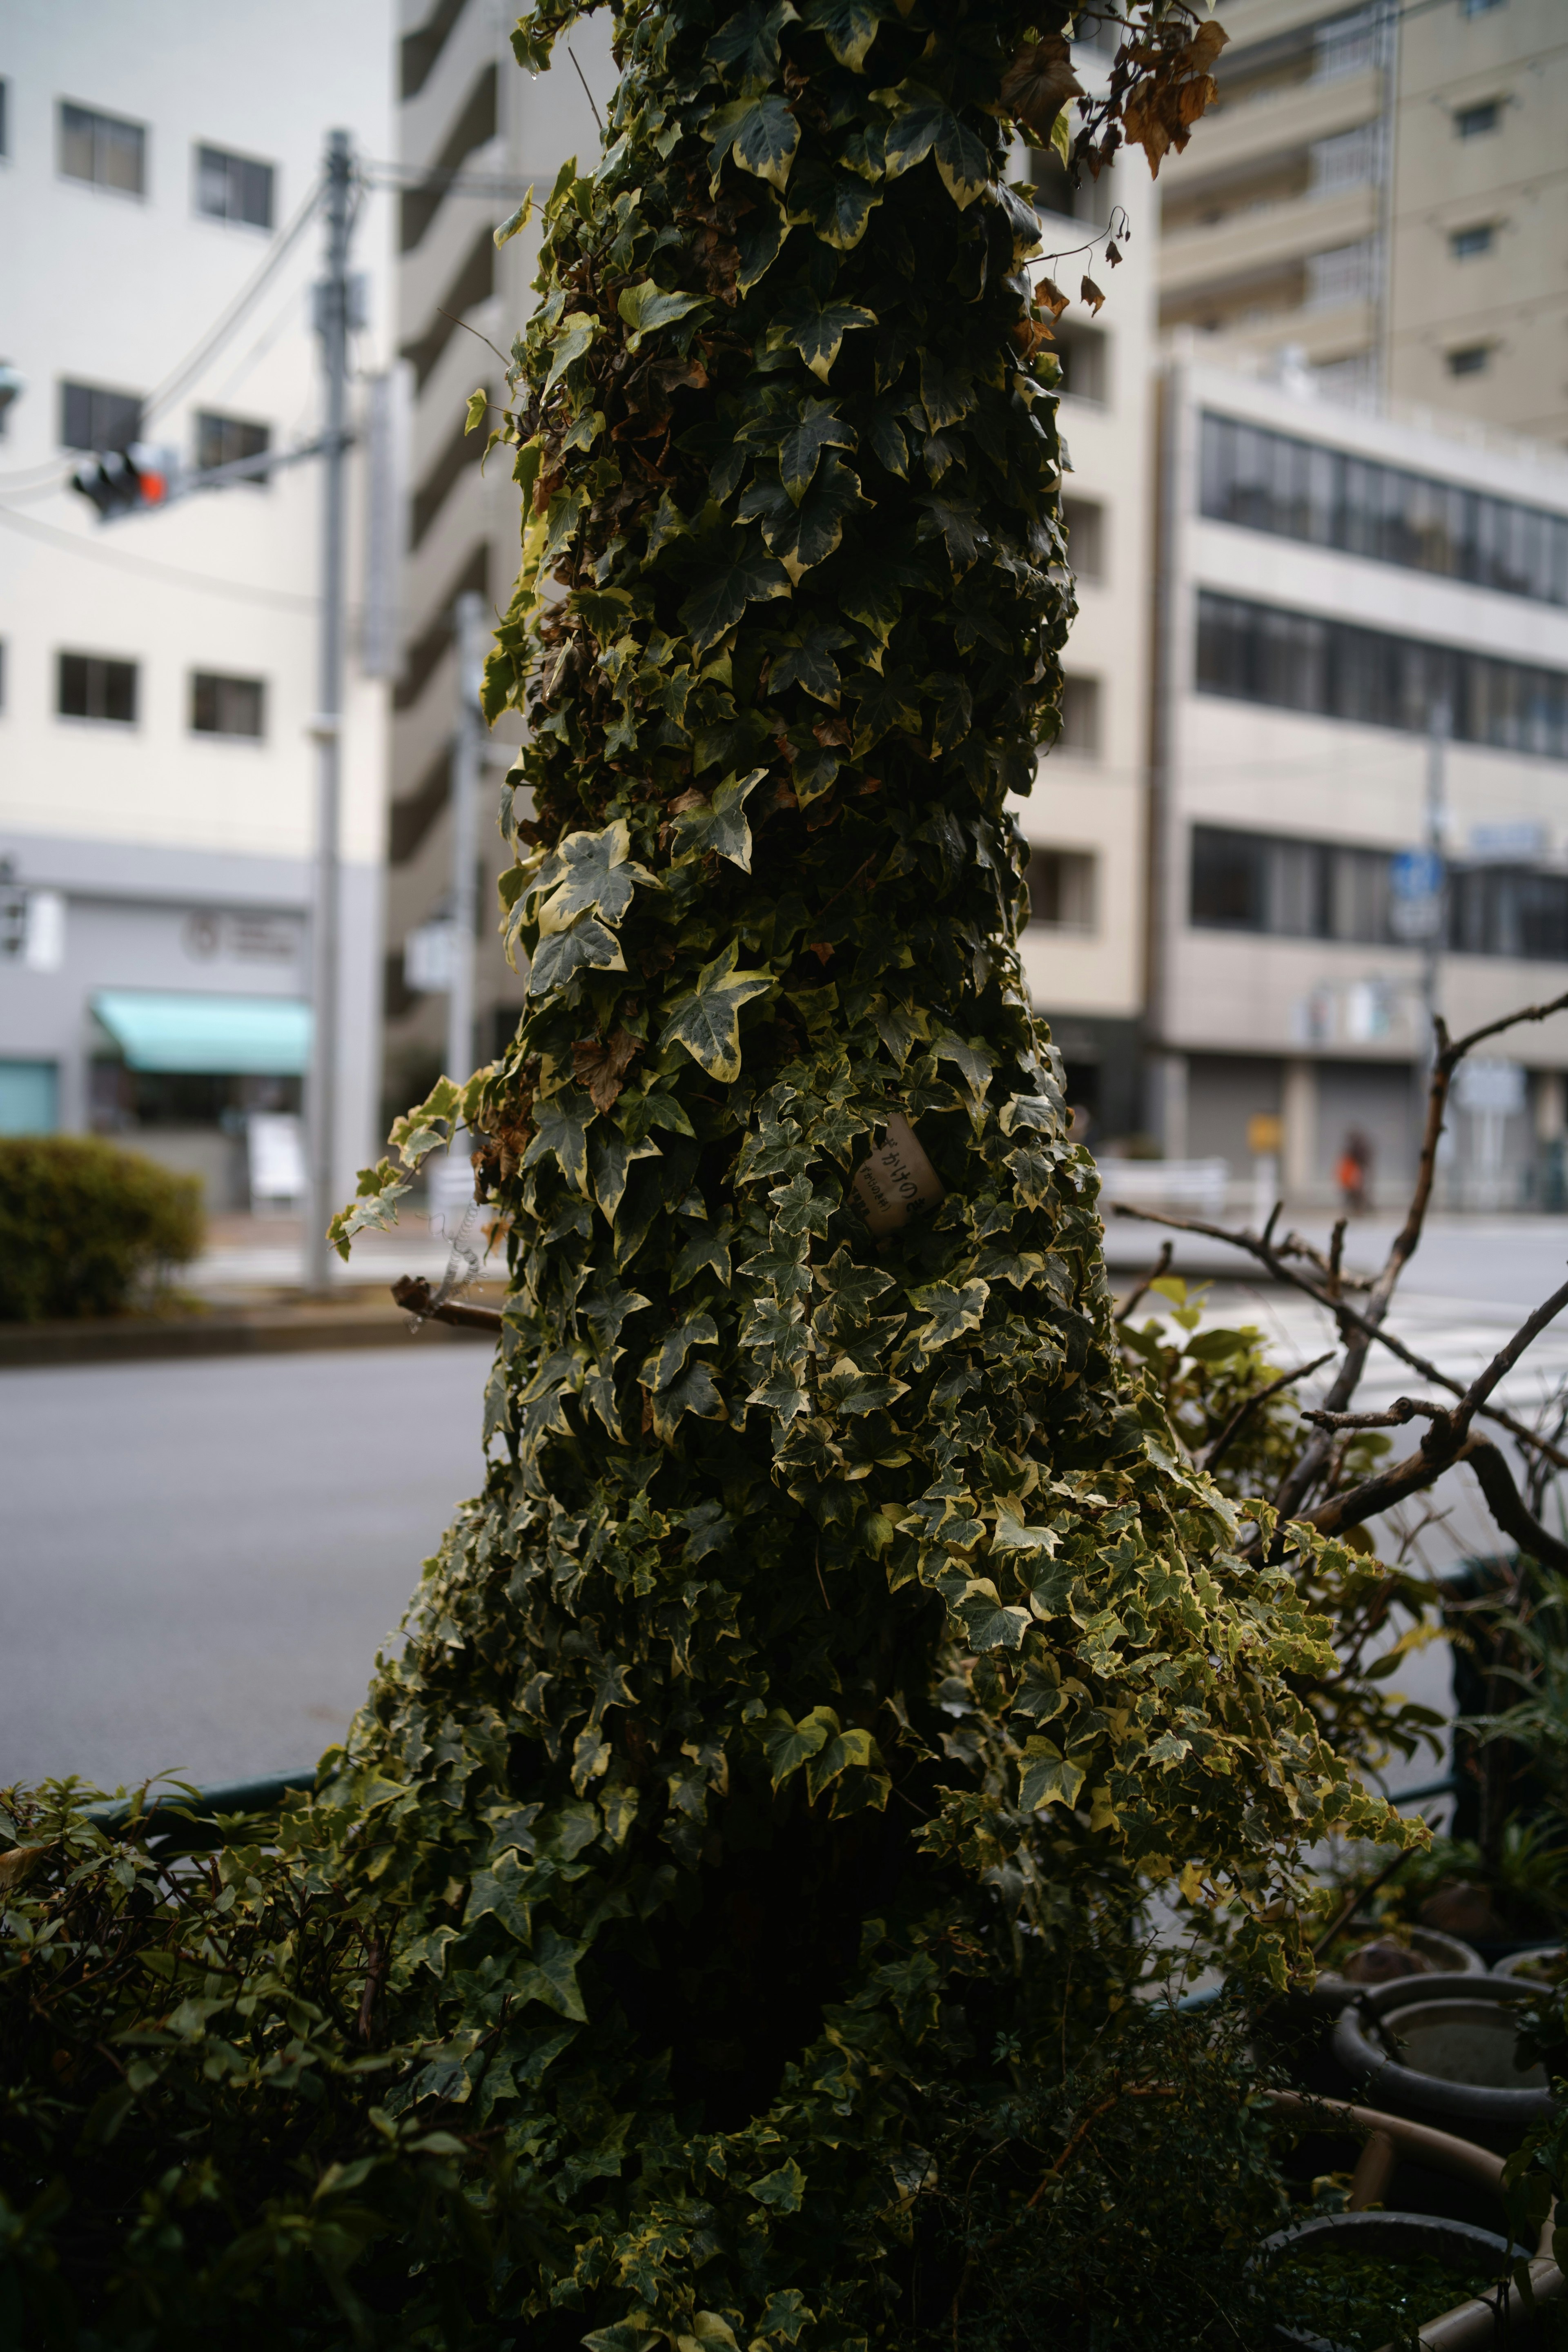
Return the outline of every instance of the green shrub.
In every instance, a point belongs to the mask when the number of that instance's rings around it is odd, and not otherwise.
[[[161,1266],[183,1264],[197,1254],[202,1234],[200,1180],[173,1173],[149,1159],[91,1137],[23,1137],[0,1139],[0,1320],[14,1322],[113,1314],[123,1310],[138,1283]]]

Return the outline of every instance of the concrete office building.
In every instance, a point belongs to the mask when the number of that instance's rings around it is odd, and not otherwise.
[[[1193,329],[1211,366],[1263,360],[1310,370],[1321,388],[1363,402],[1382,392],[1552,441],[1568,437],[1568,169],[1562,131],[1568,111],[1568,28],[1560,0],[1450,0],[1397,10],[1380,0],[1347,11],[1313,0],[1228,0],[1223,18],[1231,39],[1215,69],[1220,99],[1163,171],[1162,327]]]
[[[11,9],[0,25],[0,226],[8,281],[0,359],[10,366],[0,448],[0,1131],[102,1129],[203,1175],[212,1208],[245,1203],[247,1112],[295,1108],[310,1052],[310,918],[315,835],[319,468],[310,462],[153,512],[101,523],[68,481],[87,453],[162,444],[186,467],[208,467],[309,440],[321,422],[310,286],[322,265],[320,219],[285,236],[317,181],[327,131],[345,126],[361,155],[385,160],[390,142],[390,12],[383,0],[343,0],[327,12],[287,0],[255,16],[146,0],[133,11],[83,0],[69,9]],[[363,676],[352,650],[344,724],[342,1034],[335,1152],[345,1192],[374,1140],[386,688]],[[385,198],[366,191],[353,241],[364,324],[353,340],[356,423],[363,426],[390,326]],[[364,455],[355,453],[351,597],[362,605]]]
[[[509,37],[517,12],[497,0],[404,0],[399,47],[397,341],[405,363],[406,502],[399,589],[401,660],[395,689],[384,989],[386,1108],[397,1111],[420,1096],[446,1065],[446,957],[453,892],[452,761],[460,710],[454,610],[466,591],[482,598],[487,644],[494,617],[506,610],[520,559],[519,494],[500,450],[480,476],[485,435],[465,433],[468,396],[479,385],[499,401],[506,397],[501,358],[534,305],[539,222],[497,250],[492,233],[531,184],[543,198],[566,155],[596,158],[600,139],[589,98],[563,43],[551,73],[534,79],[517,69]],[[496,728],[480,809],[473,1062],[488,1061],[516,1024],[523,988],[500,952],[494,880],[507,858],[495,822],[496,789],[521,729],[511,714]],[[602,110],[616,83],[606,17],[574,30],[570,47]]]
[[[1426,841],[1432,718],[1448,713],[1438,831],[1448,870],[1436,1001],[1455,1030],[1568,990],[1568,462],[1549,449],[1355,411],[1233,374],[1177,366],[1168,377],[1154,769],[1156,847],[1150,1024],[1160,1132],[1168,1157],[1224,1156],[1237,1177],[1277,1141],[1289,1198],[1330,1202],[1346,1146],[1359,1136],[1371,1152],[1373,1196],[1387,1202],[1412,1171],[1417,1072],[1423,1050],[1423,949],[1409,940],[1412,866],[1396,862]],[[1559,1195],[1568,1017],[1511,1032],[1459,1097],[1448,1197],[1499,1207]]]
[[[1131,153],[1098,181],[1073,191],[1051,156],[1018,151],[1017,176],[1034,175],[1047,251],[1040,268],[1075,299],[1055,330],[1065,374],[1059,422],[1070,461],[1063,493],[1079,607],[1067,646],[1062,739],[1039,762],[1033,793],[1015,809],[1030,848],[1031,917],[1021,943],[1027,982],[1068,1066],[1068,1095],[1097,1144],[1125,1139],[1144,1126],[1141,1029],[1144,986],[1150,577],[1154,496],[1153,362],[1158,249],[1156,194],[1141,154]],[[1094,314],[1077,298],[1086,270],[1107,295],[1103,310]],[[1104,59],[1080,49],[1074,59],[1086,88],[1104,74]],[[1113,268],[1104,262],[1104,242],[1114,218],[1122,261]]]

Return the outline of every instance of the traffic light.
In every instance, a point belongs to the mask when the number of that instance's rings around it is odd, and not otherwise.
[[[125,450],[97,454],[75,469],[71,485],[93,504],[102,520],[160,507],[167,501],[171,489],[170,454],[143,443],[133,443]]]

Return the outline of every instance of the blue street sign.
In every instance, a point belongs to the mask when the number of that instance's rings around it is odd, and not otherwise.
[[[1396,939],[1413,942],[1433,938],[1441,928],[1444,868],[1441,857],[1430,849],[1398,852],[1390,859],[1390,926]]]

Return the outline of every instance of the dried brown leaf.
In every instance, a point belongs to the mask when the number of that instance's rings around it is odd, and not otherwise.
[[[1103,306],[1106,298],[1090,277],[1085,273],[1082,278],[1080,291],[1082,299],[1090,309],[1095,316]]]
[[[1084,94],[1073,70],[1069,44],[1058,34],[1019,49],[1003,77],[999,94],[1002,104],[1042,140],[1048,140],[1053,123],[1068,99]]]
[[[1034,290],[1037,303],[1048,310],[1054,319],[1058,319],[1069,305],[1069,299],[1049,277],[1038,280]]]
[[[616,1029],[604,1045],[593,1040],[574,1043],[572,1048],[574,1072],[579,1082],[585,1085],[597,1112],[609,1113],[623,1088],[626,1074],[636,1055],[643,1051],[643,1043],[622,1029]]]

